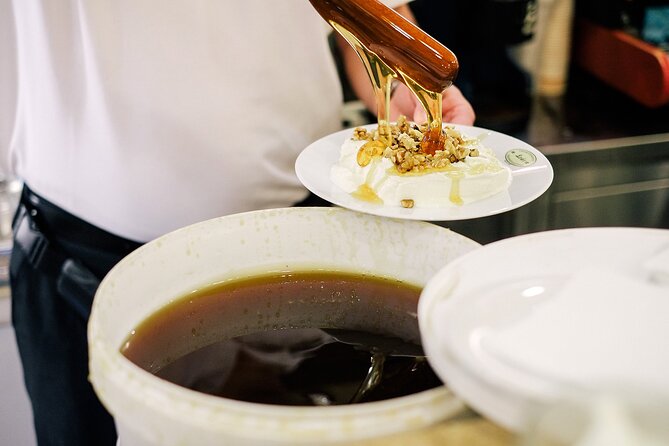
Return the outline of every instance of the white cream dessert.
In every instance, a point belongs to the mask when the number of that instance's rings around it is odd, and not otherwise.
[[[380,136],[378,130],[371,132],[363,128],[355,128],[353,137],[343,142],[338,163],[332,167],[330,175],[332,181],[343,190],[361,199],[373,202],[406,207],[428,207],[457,206],[481,200],[508,189],[511,182],[511,173],[509,168],[500,163],[492,151],[484,147],[478,139],[466,137],[452,127],[445,127],[444,149],[436,151],[433,155],[422,152],[420,146],[426,126],[412,125],[401,116],[397,123],[390,126],[392,138]],[[390,144],[383,142],[390,140]]]

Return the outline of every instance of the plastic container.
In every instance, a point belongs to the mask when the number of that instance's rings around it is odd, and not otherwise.
[[[178,230],[143,246],[119,263],[102,282],[95,299],[89,325],[90,379],[102,402],[115,417],[122,446],[239,445],[323,444],[364,439],[428,426],[457,412],[462,404],[444,387],[380,402],[330,407],[294,407],[253,404],[200,394],[159,379],[131,363],[119,351],[123,341],[137,324],[172,300],[200,287],[219,281],[273,271],[312,269],[351,271],[392,277],[423,286],[432,275],[449,261],[477,247],[476,243],[447,229],[428,223],[387,219],[334,208],[291,208],[234,215],[208,221]],[[285,311],[279,323],[291,324],[291,315]],[[327,315],[314,313],[312,317],[315,326]]]
[[[472,408],[495,423],[513,432],[524,432],[557,405],[555,417],[546,415],[546,425],[563,435],[548,444],[587,445],[578,438],[592,428],[592,438],[601,441],[600,426],[618,424],[619,431],[603,429],[622,440],[603,444],[656,444],[622,439],[633,438],[638,429],[667,439],[651,425],[656,425],[650,414],[661,414],[665,423],[669,415],[663,402],[669,394],[669,327],[666,323],[669,300],[669,230],[649,228],[625,228],[605,227],[564,229],[523,235],[491,243],[454,261],[435,274],[421,294],[418,311],[423,346],[436,373]],[[634,425],[641,419],[648,421],[650,426]],[[579,415],[573,405],[582,407]],[[657,403],[647,396],[657,396]]]

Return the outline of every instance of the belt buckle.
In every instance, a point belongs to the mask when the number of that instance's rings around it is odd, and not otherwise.
[[[20,205],[14,224],[13,228],[15,236],[15,241],[25,254],[32,265],[36,268],[40,267],[46,252],[49,246],[49,242],[45,236],[40,232],[30,215],[30,210],[25,207],[25,205]]]

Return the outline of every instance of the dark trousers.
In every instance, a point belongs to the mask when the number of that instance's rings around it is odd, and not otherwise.
[[[88,446],[115,445],[116,435],[113,420],[97,399],[87,378],[88,372],[87,322],[94,293],[100,280],[123,257],[138,247],[138,243],[114,236],[79,219],[32,193],[25,188],[14,222],[14,244],[10,264],[10,275],[12,298],[12,319],[24,371],[25,384],[32,404],[36,434],[39,445]]]

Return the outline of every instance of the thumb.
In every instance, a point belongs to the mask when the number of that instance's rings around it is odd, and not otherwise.
[[[422,124],[426,122],[427,120],[427,115],[425,111],[420,102],[416,101],[414,105],[413,120],[416,124]]]

